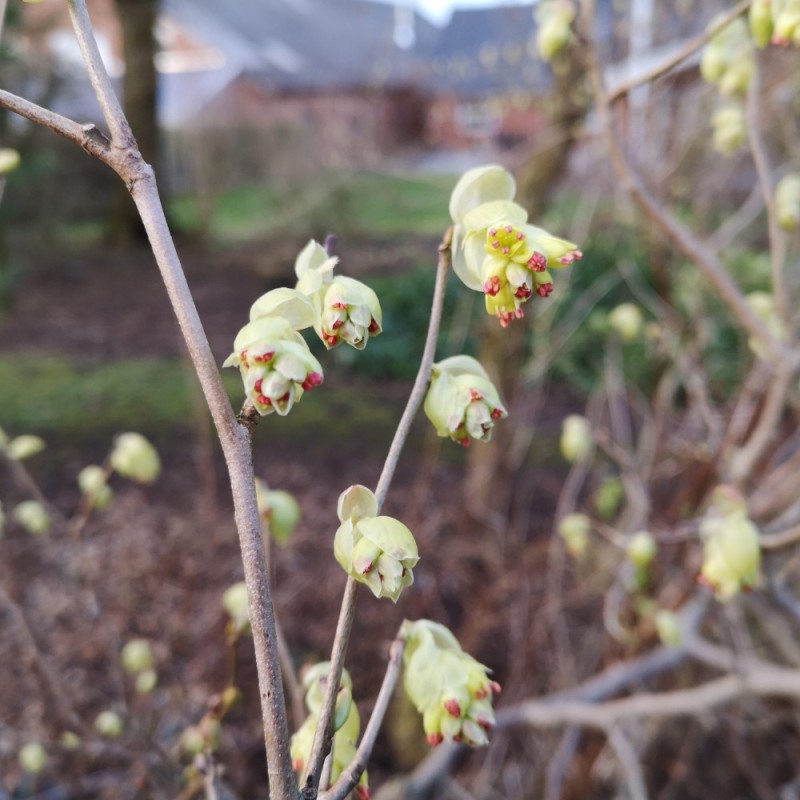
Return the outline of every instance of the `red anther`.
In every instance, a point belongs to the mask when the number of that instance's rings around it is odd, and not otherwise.
[[[440,733],[432,733],[428,734],[426,738],[428,743],[431,747],[436,747],[441,744],[444,740],[444,736]]]
[[[344,324],[344,320],[337,320],[333,322],[332,326],[333,330],[337,330]]]
[[[488,230],[489,236],[493,237],[497,235],[497,230],[496,228],[492,228]]]
[[[271,361],[275,355],[275,351],[269,351],[265,353],[264,353],[262,357],[265,363]]]
[[[336,344],[338,338],[336,334],[323,332],[323,339],[327,344],[332,345]]]
[[[530,288],[526,284],[522,284],[515,293],[515,297],[522,299],[527,299],[531,296],[532,292]]]
[[[453,741],[457,743],[461,743],[463,740],[463,736],[460,734],[458,734],[453,737]]]
[[[240,360],[246,367],[248,364],[247,356],[248,352],[247,350],[243,350],[240,354]]]
[[[500,243],[501,244],[499,240],[495,240],[491,243],[493,248],[496,249],[500,247]]]
[[[308,391],[322,384],[323,380],[323,376],[319,373],[314,372],[310,372],[302,383],[301,385],[304,390]]]
[[[334,302],[331,307],[337,309],[342,310],[346,310],[347,308],[347,304],[343,302],[339,301],[340,302]]]
[[[448,714],[457,719],[461,717],[461,708],[457,700],[453,698],[447,699],[449,700],[444,701],[443,705]]]
[[[542,272],[546,270],[547,264],[547,260],[543,253],[534,252],[527,263],[533,272]]]
[[[522,232],[518,232],[516,239],[520,241],[525,239],[525,234]]]
[[[286,402],[289,400],[290,396],[290,392],[287,391],[284,395],[279,398],[278,397],[278,402],[281,403]]]
[[[479,401],[483,399],[483,395],[479,391],[474,389],[470,389],[470,401]]]
[[[492,681],[490,684],[491,691],[495,694],[499,694],[502,692],[502,688],[500,684],[496,681]]]
[[[254,386],[254,390],[260,395],[262,390],[263,379],[259,379],[255,382]]]
[[[548,297],[554,288],[552,283],[546,283],[537,287],[537,294],[543,298]]]
[[[370,573],[374,567],[374,563],[369,563],[366,568],[362,571],[362,574],[366,575]]]
[[[490,296],[495,296],[501,291],[501,281],[499,276],[495,275],[486,280],[483,286],[484,293]]]
[[[302,759],[294,759],[292,762],[292,767],[295,772],[299,772],[303,771],[304,763]]]
[[[514,316],[518,319],[522,319],[524,316],[524,310],[518,307],[514,313]]]
[[[511,254],[510,253],[510,248],[508,247],[503,247],[501,252],[505,255]]]
[[[580,260],[583,256],[583,252],[576,250],[566,254],[559,259],[559,262],[564,265],[570,265],[576,261]]]
[[[498,420],[504,416],[504,411],[499,408],[494,408],[491,412],[491,419]]]
[[[469,437],[465,437],[467,438],[461,439],[459,443],[465,448],[469,447],[471,443],[471,439]]]
[[[475,695],[476,700],[482,700],[489,696],[489,689],[484,687],[476,690]]]
[[[365,786],[356,786],[356,793],[358,800],[371,800],[372,794],[370,788]]]
[[[368,332],[372,334],[379,330],[379,323],[373,318],[370,323],[369,327],[368,328]]]
[[[491,723],[485,720],[477,720],[477,724],[486,731],[490,731],[492,727]]]
[[[507,225],[504,229],[506,233],[512,233],[513,231],[513,226],[511,225]]]
[[[257,402],[262,405],[267,406],[272,406],[272,400],[264,395],[259,395],[257,398]]]

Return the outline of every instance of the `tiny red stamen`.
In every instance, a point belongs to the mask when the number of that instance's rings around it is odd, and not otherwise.
[[[332,303],[332,308],[342,310],[346,310],[347,308],[347,304],[343,302],[339,301],[340,302],[336,302]]]
[[[504,247],[502,248],[502,252],[505,256],[506,255],[510,254],[510,248],[508,247]]]
[[[483,399],[483,395],[479,391],[474,389],[470,389],[470,401],[479,401]]]
[[[356,786],[356,793],[358,800],[371,800],[372,794],[370,788],[365,786]]]
[[[525,235],[523,232],[519,232],[517,235],[517,240],[521,240],[520,241],[525,239]]]
[[[500,243],[501,244],[499,240],[495,240],[491,243],[493,248],[496,249],[500,247]]]
[[[513,231],[513,226],[511,225],[507,225],[504,229],[506,233],[512,233]]]
[[[484,687],[479,689],[475,693],[475,698],[479,700],[485,699],[489,694],[489,689]]]
[[[554,288],[552,283],[546,283],[537,287],[537,294],[544,298],[548,297]]]
[[[502,409],[498,408],[494,408],[491,412],[491,419],[497,420],[503,417],[504,413]]]
[[[470,446],[471,442],[470,438],[466,437],[458,442],[463,446],[461,447],[467,448]]]
[[[264,395],[259,395],[257,398],[257,402],[262,405],[268,406],[272,406],[272,400]]]
[[[493,274],[483,285],[484,293],[490,296],[496,296],[500,291],[502,287],[501,281],[499,276]]]
[[[332,325],[333,330],[337,330],[344,324],[344,320],[336,320]]]
[[[490,236],[494,237],[495,236],[497,235],[497,229],[495,228],[491,228],[488,232]]]
[[[531,296],[532,292],[530,288],[526,284],[522,284],[515,293],[515,297],[522,299],[527,299]]]
[[[326,343],[330,345],[335,345],[338,339],[337,334],[331,333],[323,332],[323,338]]]
[[[374,334],[378,329],[379,331],[379,323],[373,318],[370,323],[368,330],[369,333]]]
[[[496,681],[492,681],[490,685],[490,687],[494,694],[500,694],[502,690],[502,689],[501,685],[497,682]]]
[[[535,251],[527,263],[527,265],[535,272],[542,272],[546,270],[547,264],[547,260],[544,254]]]
[[[428,743],[431,747],[435,747],[441,744],[444,740],[444,736],[440,733],[432,733],[428,734],[426,738]]]

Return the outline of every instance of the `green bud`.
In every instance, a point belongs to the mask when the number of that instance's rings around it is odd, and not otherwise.
[[[5,452],[9,458],[20,461],[27,459],[39,453],[45,449],[45,441],[36,435],[21,435],[13,439],[6,445]]]
[[[28,532],[34,535],[43,535],[49,532],[51,521],[48,513],[42,505],[36,501],[31,500],[24,501],[16,506],[13,512],[14,519]]]
[[[610,477],[605,479],[595,491],[593,499],[598,514],[605,520],[611,519],[617,511],[625,495],[624,486],[618,477]]]
[[[683,633],[679,618],[675,613],[667,610],[659,610],[656,614],[654,619],[657,633],[661,641],[665,646],[675,648],[680,647],[683,642]]]
[[[94,722],[94,727],[97,733],[104,738],[113,739],[118,738],[122,733],[124,725],[122,719],[119,714],[111,710],[106,710],[99,713]]]
[[[161,463],[157,452],[151,443],[141,434],[134,432],[130,432],[119,435],[116,439],[110,455],[110,465],[120,476],[142,483],[152,483],[159,476],[161,469]]]
[[[146,639],[137,638],[128,641],[121,650],[121,661],[124,668],[129,673],[134,674],[152,669],[153,665],[153,654],[149,643]]]
[[[42,744],[38,742],[30,742],[23,745],[18,754],[18,760],[21,767],[27,772],[33,775],[37,775],[43,772],[46,767],[48,759],[48,755],[46,750]]]
[[[500,399],[499,394],[481,365],[473,358],[466,356],[456,356],[434,364],[430,386],[424,404],[425,413],[434,426],[439,436],[448,437],[465,447],[469,446],[472,440],[489,441],[495,421],[507,417],[507,412]]]
[[[715,493],[714,499],[718,501],[716,505],[712,505],[701,523],[700,532],[704,542],[704,553],[701,579],[714,589],[718,599],[725,601],[736,595],[741,589],[751,588],[759,584],[761,555],[758,530],[741,507],[732,506],[727,502],[727,494]]]
[[[59,744],[62,749],[69,752],[73,752],[79,749],[82,743],[81,737],[72,731],[67,730],[62,733],[59,740]]]
[[[316,293],[325,282],[329,282],[331,274],[338,261],[337,257],[329,256],[324,247],[312,239],[306,245],[297,257],[294,266],[296,275],[299,281],[298,288],[303,294],[308,295]],[[302,289],[300,284],[305,281],[306,285]]]
[[[713,142],[715,149],[723,155],[730,155],[737,151],[744,143],[747,137],[747,132],[744,109],[739,105],[728,105],[718,109],[712,116]]]
[[[593,435],[590,422],[586,417],[572,413],[563,420],[560,442],[561,455],[570,463],[583,463],[589,459],[593,451]]]
[[[642,570],[646,570],[650,565],[657,554],[658,546],[656,541],[652,534],[647,531],[639,531],[631,536],[626,547],[626,554],[628,559],[635,568]]]
[[[572,38],[571,25],[575,17],[576,11],[574,4],[565,0],[542,0],[537,7],[536,12],[538,27],[536,42],[538,51],[543,60],[550,61],[563,50]]]
[[[326,681],[330,668],[330,662],[325,661],[316,664],[304,670],[301,677],[302,685],[306,692],[305,700],[308,710],[313,714],[318,714],[324,701]],[[351,692],[352,688],[352,680],[348,671],[343,669],[340,681],[340,690],[345,689]]]
[[[765,48],[769,43],[772,36],[774,25],[772,13],[772,0],[753,0],[749,12],[749,25],[752,38],[758,48]]]
[[[569,513],[562,518],[558,525],[558,534],[564,541],[568,553],[575,558],[582,558],[587,552],[591,527],[591,522],[586,514],[578,513]]]
[[[228,615],[235,629],[240,632],[246,630],[249,626],[249,604],[247,590],[245,582],[241,581],[234,584],[227,588],[222,596],[222,606],[224,610]]]
[[[187,727],[182,733],[180,739],[180,745],[183,752],[190,756],[194,756],[202,753],[205,747],[205,740],[202,732],[198,726],[194,725]]]
[[[158,681],[158,677],[156,671],[152,669],[147,669],[137,674],[135,681],[135,686],[137,693],[144,695],[150,694],[155,688]]]
[[[617,306],[609,313],[608,321],[612,329],[626,342],[632,342],[637,340],[641,335],[643,323],[643,316],[640,308],[632,303],[624,303]]]
[[[778,183],[775,190],[775,200],[779,224],[786,231],[796,231],[800,225],[800,173],[791,173],[784,176]]]
[[[110,503],[114,494],[107,483],[107,475],[105,470],[101,467],[97,465],[90,465],[81,470],[78,476],[78,484],[81,491],[91,502],[92,507],[98,509],[106,508]]]
[[[786,330],[775,309],[773,296],[766,292],[754,292],[747,295],[746,300],[748,304],[758,317],[764,324],[769,332],[779,341],[786,341]],[[763,342],[754,335],[748,338],[748,345],[750,349],[758,358],[763,359],[767,358],[769,354]]]
[[[286,543],[298,524],[300,517],[300,508],[295,498],[288,492],[281,490],[269,490],[263,481],[256,479],[256,496],[260,516],[267,522],[270,533],[274,539],[280,543]]]
[[[774,9],[774,31],[772,40],[774,44],[785,46],[791,44],[798,44],[798,35],[800,32],[800,4],[795,0],[785,0],[780,6]]]
[[[305,392],[319,385],[323,379],[321,365],[311,353],[303,337],[284,319],[277,317],[262,317],[251,322],[239,331],[234,342],[234,351],[222,365],[240,368],[246,394],[261,415],[277,412],[281,416],[286,415]]]
[[[19,152],[11,148],[0,148],[0,175],[4,175],[16,169],[20,163],[20,157]]]

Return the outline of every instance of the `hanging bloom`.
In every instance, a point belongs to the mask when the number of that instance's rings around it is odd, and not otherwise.
[[[704,554],[701,579],[714,589],[718,599],[725,601],[736,595],[741,590],[755,587],[760,582],[760,568],[761,556],[758,529],[747,516],[746,506],[740,495],[729,487],[718,487],[712,498],[712,505],[701,524],[700,532],[704,542]]]
[[[423,727],[429,744],[435,746],[445,740],[465,743],[471,746],[481,746],[488,742],[487,734],[495,722],[491,698],[500,692],[500,685],[489,678],[487,668],[463,651],[452,633],[441,625],[425,620],[404,623],[404,635],[406,640],[404,686],[406,693],[423,717]]]
[[[534,294],[547,298],[554,288],[549,270],[568,266],[583,256],[575,245],[552,235],[539,227],[527,224],[527,212],[512,200],[515,189],[514,179],[502,167],[492,165],[468,171],[458,182],[451,197],[450,210],[455,224],[452,247],[453,266],[457,275],[471,289],[484,292],[487,312],[498,318],[504,327],[524,315],[522,305]]]
[[[238,334],[234,342],[234,351],[222,366],[238,366],[241,372],[246,394],[262,416],[274,411],[284,417],[305,392],[321,384],[323,379],[321,366],[311,353],[304,339],[292,327],[290,323],[279,317],[261,317],[247,324]]]
[[[259,512],[262,519],[267,523],[270,533],[274,539],[280,543],[285,543],[290,537],[300,520],[300,507],[293,495],[283,490],[270,490],[263,481],[256,479],[256,495]]]
[[[21,461],[29,458],[39,453],[45,449],[46,445],[43,439],[35,435],[25,434],[14,438],[6,444],[4,450],[7,457],[11,459]]]
[[[560,450],[563,457],[570,463],[583,463],[592,455],[594,441],[591,424],[585,416],[574,414],[570,414],[563,420],[560,441]]]
[[[746,94],[753,74],[755,64],[753,47],[748,32],[747,22],[737,17],[715,33],[704,50],[701,58],[700,69],[702,77],[709,83],[717,85],[723,95],[729,96]],[[711,24],[716,24],[716,18]]]
[[[433,366],[431,382],[424,404],[425,413],[433,424],[439,436],[448,437],[466,447],[474,440],[489,441],[494,423],[508,414],[500,399],[499,394],[481,365],[473,358],[462,355],[445,359]]]
[[[376,597],[388,597],[395,603],[403,589],[413,583],[413,568],[419,560],[418,548],[410,530],[396,519],[386,516],[372,516],[377,510],[377,502],[370,490],[362,486],[355,486],[340,495],[338,509],[341,524],[334,537],[334,554],[337,561],[348,574],[356,580],[367,585]]]
[[[20,165],[20,155],[15,149],[9,148],[0,148],[0,176],[1,176],[14,170]]]
[[[657,554],[658,546],[657,541],[650,532],[642,530],[635,533],[630,537],[626,545],[626,557],[637,570],[647,570]]]
[[[20,750],[18,754],[18,761],[23,770],[33,775],[37,775],[44,771],[48,761],[48,755],[46,750],[42,744],[38,742],[27,742]]]
[[[98,465],[88,465],[82,469],[78,475],[77,481],[81,491],[93,508],[98,509],[106,508],[110,504],[113,494],[111,489],[108,485],[106,470]]]
[[[537,17],[538,27],[536,42],[539,53],[543,60],[550,61],[568,44],[572,37],[571,26],[576,14],[576,9],[574,4],[568,0],[542,0],[537,8]]]
[[[32,500],[20,502],[14,509],[13,514],[14,518],[25,530],[33,535],[43,535],[49,532],[51,522],[50,517],[43,505],[36,501]]]
[[[235,631],[241,632],[249,628],[249,600],[246,585],[244,581],[240,581],[229,586],[224,592],[221,599],[221,603],[224,610],[228,615]]]
[[[342,342],[349,344],[358,350],[364,349],[370,336],[378,336],[382,330],[382,314],[378,298],[374,291],[360,281],[343,276],[336,276],[325,288],[320,301],[320,312],[314,326],[317,333],[327,349],[331,349]]]
[[[608,322],[610,326],[621,338],[625,342],[632,342],[637,340],[642,332],[643,322],[643,316],[640,308],[636,305],[632,303],[623,303],[616,306],[608,315]]]
[[[591,529],[591,522],[588,516],[582,513],[574,512],[565,515],[558,524],[558,534],[563,540],[568,553],[575,558],[581,558],[586,554],[589,544],[589,536]]]

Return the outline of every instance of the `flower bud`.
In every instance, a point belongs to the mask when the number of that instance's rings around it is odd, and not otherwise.
[[[240,330],[234,342],[234,351],[222,366],[238,366],[241,372],[246,394],[262,416],[274,411],[283,416],[289,413],[294,403],[300,399],[304,392],[318,386],[323,380],[321,365],[311,353],[301,335],[294,330],[286,320],[275,317],[262,317],[250,323]]]
[[[657,612],[654,619],[657,633],[661,641],[665,646],[675,648],[680,647],[683,642],[683,631],[678,616],[673,612],[661,609]]]
[[[37,775],[44,771],[48,760],[48,755],[46,750],[42,744],[38,742],[30,742],[23,745],[18,754],[18,761],[23,770],[33,775]]]
[[[581,558],[587,553],[591,523],[587,515],[580,513],[569,513],[562,518],[558,525],[559,536],[563,539],[568,553],[575,558]]]
[[[609,314],[608,321],[611,327],[621,338],[625,342],[632,342],[638,339],[641,333],[643,324],[643,316],[640,308],[632,303],[622,303],[614,308]]]
[[[245,582],[241,581],[234,584],[227,588],[222,596],[222,606],[224,610],[228,615],[236,631],[239,632],[243,631],[249,627],[249,604],[247,590]]]
[[[772,0],[753,0],[750,7],[749,14],[749,25],[752,38],[758,48],[763,48],[768,45],[772,37],[774,26],[772,11]]]
[[[260,516],[267,522],[270,533],[274,539],[280,543],[286,543],[298,524],[300,517],[300,508],[295,498],[288,492],[281,490],[269,490],[264,482],[256,478],[256,495]]]
[[[326,661],[317,663],[303,670],[301,678],[302,685],[306,693],[305,700],[308,711],[316,715],[320,710],[324,701],[327,678],[330,668],[330,662]],[[352,679],[347,669],[343,669],[339,684],[340,689],[352,690]]]
[[[576,12],[574,4],[565,0],[544,0],[538,4],[536,15],[539,27],[537,33],[536,42],[538,51],[543,60],[550,61],[563,50],[572,37],[571,26]]]
[[[63,732],[59,740],[59,745],[64,751],[73,752],[79,749],[82,743],[81,737],[72,731],[68,730]]]
[[[332,273],[338,261],[337,257],[329,256],[324,247],[314,240],[310,240],[297,257],[295,263],[295,273],[298,279],[296,288],[299,292],[308,297],[315,295],[332,280]]]
[[[570,463],[583,463],[589,459],[593,450],[593,435],[590,421],[582,415],[572,414],[563,419],[560,443],[561,455]]]
[[[800,173],[791,173],[784,176],[778,183],[775,190],[775,200],[779,224],[786,231],[796,231],[800,225]]]
[[[128,641],[121,650],[121,661],[124,668],[129,673],[134,674],[148,670],[153,668],[153,654],[149,643],[146,639],[136,638]]]
[[[773,296],[766,292],[753,292],[746,296],[746,302],[764,324],[771,335],[779,341],[786,341],[786,329],[775,309]],[[747,341],[750,349],[758,358],[763,359],[767,358],[769,354],[763,342],[755,336],[750,336]]]
[[[28,532],[34,535],[43,535],[48,533],[50,528],[50,518],[48,513],[42,505],[36,501],[31,500],[24,501],[16,506],[13,512],[14,519]]]
[[[11,148],[0,148],[0,176],[4,175],[16,169],[19,165],[21,160],[18,151]]]
[[[161,463],[157,452],[151,443],[139,433],[130,432],[122,434],[116,438],[110,457],[110,465],[120,476],[142,483],[152,483],[159,476],[161,469]]]
[[[731,104],[722,107],[715,111],[712,117],[713,135],[713,143],[716,150],[724,155],[730,155],[737,151],[744,143],[747,137],[747,131],[744,110],[740,105]]]
[[[106,508],[110,504],[113,494],[111,489],[107,483],[107,475],[105,470],[101,467],[97,465],[87,465],[79,474],[77,480],[82,493],[88,498],[93,508],[100,509]]]
[[[364,349],[370,336],[376,336],[381,333],[382,314],[377,295],[363,283],[354,279],[337,275],[326,288],[321,299],[321,312],[315,324],[315,330],[327,349],[331,349],[344,341],[359,351]]]
[[[117,738],[121,735],[124,726],[123,721],[119,714],[111,710],[106,710],[99,713],[94,722],[94,728],[99,735],[109,739],[113,739]]]
[[[800,4],[795,0],[786,0],[779,5],[775,2],[774,13],[774,30],[772,40],[775,45],[785,46],[791,44],[800,45]]]
[[[619,478],[615,477],[609,477],[602,482],[595,491],[593,498],[596,510],[600,517],[606,520],[611,519],[617,511],[625,495],[624,486]]]
[[[701,579],[714,589],[718,599],[725,601],[736,595],[740,590],[754,587],[759,583],[761,555],[758,530],[746,515],[746,510],[731,510],[727,505],[712,505],[700,526],[700,532],[704,542],[704,554]]]
[[[464,446],[469,446],[472,440],[489,441],[494,423],[508,415],[500,399],[499,394],[481,365],[473,358],[466,356],[456,356],[434,364],[430,386],[424,404],[425,413],[434,426],[439,436],[448,437]]]
[[[137,693],[144,695],[150,694],[155,688],[157,684],[158,678],[156,671],[152,669],[147,669],[137,674],[135,681],[135,686]]]
[[[656,541],[652,534],[647,531],[639,531],[631,536],[626,547],[626,554],[628,559],[634,567],[640,570],[646,570],[650,565],[657,554],[658,546]]]
[[[397,520],[387,516],[377,516],[354,521],[348,518],[337,530],[334,541],[334,554],[338,562],[347,573],[356,580],[367,585],[376,597],[387,597],[396,602],[403,588],[413,583],[413,568],[419,560],[417,545],[409,529]]]
[[[9,458],[20,461],[32,457],[45,449],[45,441],[36,435],[21,435],[13,439],[6,445],[5,452]]]
[[[180,737],[180,745],[183,752],[190,756],[194,756],[202,753],[205,747],[205,740],[202,732],[199,727],[195,725],[191,725],[184,730]]]
[[[736,18],[716,32],[704,50],[701,58],[700,69],[702,77],[710,83],[717,84],[723,95],[745,94],[747,90],[754,70],[754,57],[752,45],[748,35],[747,24],[740,18]],[[710,23],[715,24],[718,18]]]

